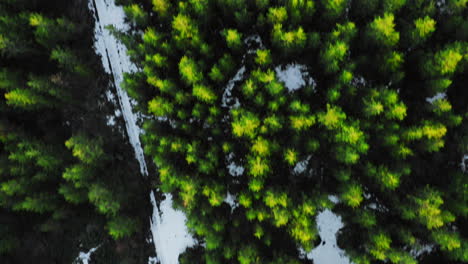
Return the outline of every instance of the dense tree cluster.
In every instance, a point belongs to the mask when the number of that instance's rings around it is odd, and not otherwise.
[[[34,260],[43,263],[71,263],[77,255],[78,247],[86,238],[91,227],[95,229],[92,234],[104,233],[95,243],[103,243],[108,232],[114,239],[129,238],[139,228],[139,208],[146,207],[146,198],[141,191],[142,183],[132,153],[123,136],[106,125],[102,100],[101,96],[108,84],[100,66],[100,62],[92,48],[92,21],[83,17],[89,18],[87,3],[83,1],[50,1],[2,0],[0,4],[0,263],[28,263]]]
[[[426,246],[432,247],[430,255],[439,258],[439,263],[458,263],[468,261],[468,242],[466,226],[468,199],[468,178],[460,167],[461,157],[468,152],[468,94],[467,90],[468,42],[467,0],[431,0],[197,0],[120,0],[135,31],[128,34],[119,34],[140,71],[127,75],[123,85],[139,103],[140,111],[152,117],[144,124],[146,153],[152,157],[159,170],[160,189],[174,195],[176,206],[187,214],[189,228],[204,244],[204,248],[192,249],[180,259],[183,263],[202,263],[305,263],[298,249],[311,250],[319,240],[315,217],[321,210],[330,209],[342,216],[345,227],[340,233],[339,242],[355,264],[383,263],[408,264],[418,263],[417,251]],[[278,77],[282,68],[297,65],[306,80],[300,89],[292,90]],[[234,195],[236,206],[231,207],[225,200],[228,193]],[[329,196],[336,196],[340,202],[332,203]]]

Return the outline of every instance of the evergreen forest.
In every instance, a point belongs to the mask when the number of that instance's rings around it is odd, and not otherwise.
[[[125,11],[126,30],[111,25],[105,28],[124,46],[135,69],[124,74],[121,85],[128,95],[142,131],[141,138],[150,177],[142,177],[126,127],[127,120],[117,114],[113,123],[107,117],[119,111],[119,104],[108,98],[117,91],[114,75],[107,73],[95,48],[95,20],[99,19],[90,9],[98,0],[0,0],[0,263],[76,263],[80,251],[96,247],[89,263],[148,263],[148,257],[155,256],[155,263],[172,264],[155,255],[150,228],[152,207],[148,193],[156,193],[156,207],[165,197],[172,196],[173,208],[185,214],[186,227],[195,242],[178,257],[179,264],[319,264],[306,255],[324,242],[316,217],[326,210],[339,216],[344,226],[336,234],[337,244],[352,264],[455,264],[468,262],[468,0],[114,0]]]

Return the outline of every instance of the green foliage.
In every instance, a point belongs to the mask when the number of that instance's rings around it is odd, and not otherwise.
[[[170,1],[166,0],[152,0],[153,7],[153,11],[155,11],[159,16],[164,17],[168,15],[169,11],[171,6]]]
[[[330,19],[335,19],[343,14],[347,5],[347,0],[321,0],[321,4],[322,3],[325,10],[325,17],[329,18]]]
[[[260,125],[260,120],[254,114],[249,112],[242,113],[235,111],[237,112],[233,112],[234,122],[232,122],[232,134],[238,137],[246,137],[253,138],[255,135],[257,130]]]
[[[203,75],[200,71],[195,61],[189,58],[184,56],[180,61],[179,64],[179,68],[180,74],[183,80],[189,85],[193,85],[203,80]]]
[[[175,37],[175,41],[177,42],[179,46],[183,47],[189,45],[198,45],[201,40],[200,39],[199,32],[197,27],[194,23],[191,18],[183,14],[179,14],[173,18],[172,25]]]
[[[298,27],[296,30],[290,31],[284,31],[282,24],[275,24],[273,28],[272,34],[272,41],[275,46],[287,52],[292,52],[300,50],[306,46],[307,37],[302,27]]]
[[[90,74],[89,70],[86,67],[86,66],[81,63],[77,55],[74,54],[72,50],[61,48],[57,48],[51,51],[51,59],[57,61],[58,64],[66,70],[75,73],[85,76],[89,76]]]
[[[288,19],[288,15],[287,11],[285,7],[270,7],[268,10],[268,14],[267,16],[268,20],[272,25],[281,24],[284,22]]]
[[[76,27],[74,24],[66,19],[61,18],[54,20],[37,13],[29,14],[29,25],[35,28],[34,34],[37,42],[49,49],[54,47],[57,43],[66,41],[72,38],[73,36],[77,32]]]
[[[322,112],[318,114],[318,122],[322,125],[326,127],[328,129],[335,129],[339,127],[346,118],[346,114],[339,108],[340,107],[327,105],[327,110],[326,112]]]
[[[163,98],[161,97],[156,97],[151,100],[148,104],[148,111],[156,116],[161,117],[167,116],[168,115],[172,113],[173,109],[173,105]]]
[[[414,21],[415,28],[413,33],[415,38],[423,40],[428,38],[436,29],[436,21],[429,17],[430,16],[426,16],[423,18],[418,18],[418,19]]]
[[[463,56],[454,48],[449,48],[438,52],[435,56],[435,70],[440,74],[450,74],[454,73],[457,67],[458,63],[462,60]]]
[[[103,186],[98,184],[92,185],[88,194],[88,197],[91,202],[95,204],[97,208],[100,213],[109,215],[110,216],[115,216],[120,208],[120,204],[113,195],[107,188]],[[117,234],[117,238],[119,237]]]
[[[7,104],[16,107],[26,109],[31,109],[38,108],[42,106],[47,104],[47,100],[44,98],[35,94],[35,93],[29,90],[23,89],[15,89],[11,91],[8,91],[10,92],[4,94],[5,99],[7,100]]]
[[[68,184],[64,184],[62,185],[61,185],[58,191],[61,195],[63,195],[65,199],[69,202],[74,204],[78,204],[83,203],[87,201],[87,195],[86,190],[81,188],[77,188],[74,186]]]
[[[321,55],[322,62],[326,68],[328,72],[332,73],[336,72],[340,69],[340,65],[344,60],[349,48],[347,44],[346,43],[341,41],[338,41],[334,43],[329,43]]]
[[[90,139],[83,135],[78,135],[71,138],[65,142],[67,148],[73,151],[73,156],[77,158],[81,161],[87,164],[98,163],[102,157],[103,159],[104,153],[102,147],[102,143],[101,139]]]
[[[137,226],[134,220],[130,218],[126,217],[116,217],[111,220],[107,223],[107,227],[109,231],[109,234],[116,240],[128,237],[134,233],[137,229]]]
[[[363,192],[362,188],[359,185],[355,184],[351,184],[353,185],[348,185],[348,186],[344,192],[343,192],[341,197],[344,202],[349,206],[354,208],[355,207],[359,206],[363,200]]]
[[[147,16],[146,12],[138,5],[137,4],[133,4],[124,7],[124,10],[127,16],[128,17],[135,23],[137,24],[144,25],[146,24],[148,19]],[[152,2],[156,2],[156,0]]]
[[[65,180],[72,182],[76,188],[79,188],[84,187],[87,181],[92,174],[92,171],[88,168],[84,166],[79,165],[75,165],[75,166],[67,168],[64,172],[62,176]]]
[[[369,25],[369,34],[372,39],[377,43],[375,44],[391,47],[396,45],[400,39],[400,34],[395,29],[395,22],[394,24],[395,16],[391,13],[384,13],[383,17],[379,16],[374,19]]]
[[[272,63],[271,55],[269,50],[259,50],[261,49],[257,50],[256,55],[255,62],[261,66],[266,66]]]
[[[78,240],[86,247],[90,245],[88,229],[82,229],[84,225],[92,226],[94,239],[106,240],[110,237],[103,234],[105,218],[109,217],[93,211],[91,205],[95,202],[101,212],[118,217],[129,215],[127,204],[116,202],[128,198],[125,189],[140,185],[132,180],[132,185],[124,181],[134,167],[123,138],[115,128],[106,127],[104,117],[114,108],[104,99],[108,78],[102,75],[100,60],[91,48],[93,41],[93,27],[85,23],[92,22],[81,11],[88,10],[86,2],[81,1],[70,3],[39,1],[7,0],[0,3],[0,223],[0,262],[15,262],[19,263],[42,262],[52,259],[60,263],[71,262],[76,255],[74,248]],[[139,216],[131,214],[132,221]],[[48,241],[39,247],[40,241]],[[35,248],[25,254],[28,248]]]
[[[237,50],[241,48],[242,46],[242,34],[241,34],[235,29],[228,29],[222,32],[224,36],[228,47],[233,50]]]
[[[217,98],[216,94],[208,87],[203,85],[197,84],[198,85],[194,85],[193,88],[192,94],[199,100],[206,103],[210,103],[210,104],[215,102]]]

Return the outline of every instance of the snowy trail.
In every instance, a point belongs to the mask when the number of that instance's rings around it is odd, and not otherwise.
[[[135,156],[139,163],[141,175],[146,178],[148,175],[147,165],[145,161],[144,154],[139,137],[142,130],[136,124],[136,117],[132,110],[132,106],[129,98],[126,92],[122,89],[123,73],[135,71],[136,67],[132,63],[127,55],[127,51],[124,45],[119,42],[105,27],[112,24],[117,30],[127,30],[128,28],[124,21],[125,15],[122,7],[116,6],[113,0],[89,0],[88,6],[93,13],[96,21],[95,30],[95,49],[97,54],[101,55],[103,66],[106,72],[112,75],[117,92],[118,99],[121,110],[126,126],[126,130],[131,144],[135,152]],[[192,246],[195,242],[189,234],[185,225],[186,218],[183,213],[172,208],[172,197],[166,193],[166,199],[161,202],[160,208],[157,207],[155,196],[151,190],[150,195],[150,199],[153,206],[153,214],[150,221],[152,235],[157,257],[161,264],[177,264],[179,255],[188,247]],[[153,262],[154,258],[151,257],[149,261]]]

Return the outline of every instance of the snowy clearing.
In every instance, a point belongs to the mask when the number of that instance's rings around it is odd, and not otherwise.
[[[189,235],[186,225],[185,227],[186,217],[182,212],[172,208],[172,197],[170,194],[166,194],[166,199],[160,203],[160,207],[161,215],[159,212],[153,192],[150,194],[151,202],[154,208],[152,220],[151,231],[153,235],[153,239],[156,249],[157,256],[162,264],[177,264],[179,255],[184,252],[187,248],[195,245],[195,240]]]
[[[292,92],[301,88],[307,84],[310,85],[315,86],[315,81],[308,75],[307,69],[305,65],[295,64],[289,64],[285,66],[278,66],[274,69],[279,80],[283,82],[288,90]],[[306,83],[305,77],[308,79]]]
[[[345,255],[344,251],[338,247],[336,238],[336,234],[343,226],[341,219],[341,217],[335,214],[329,210],[325,210],[318,214],[316,219],[320,236],[323,242],[317,247],[307,254],[307,258],[313,260],[315,264],[351,264],[350,260]]]

